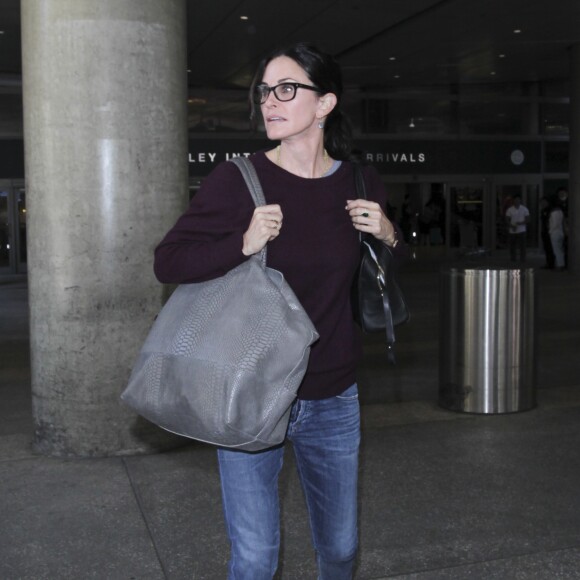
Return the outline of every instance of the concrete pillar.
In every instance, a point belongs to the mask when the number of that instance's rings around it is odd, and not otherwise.
[[[571,47],[570,70],[570,83],[571,87],[570,104],[569,183],[569,199],[568,216],[569,222],[568,255],[568,269],[573,272],[580,272],[580,143],[580,43]]]
[[[92,456],[145,452],[175,444],[175,438],[135,416],[119,400],[139,348],[163,300],[165,291],[152,274],[152,249],[187,204],[186,29],[185,0],[27,0],[21,3],[25,153],[28,212],[28,251],[33,407],[36,450],[51,455]]]

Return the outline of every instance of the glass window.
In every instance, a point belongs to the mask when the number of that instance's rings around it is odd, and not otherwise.
[[[420,99],[377,99],[373,98],[364,100],[363,105],[364,131],[370,133],[415,134],[419,133],[426,134],[447,134],[452,133],[451,106],[449,99],[424,98]]]
[[[465,84],[460,86],[460,93],[461,97],[474,97],[478,98],[489,97],[523,97],[529,95],[534,83],[490,83],[488,84]]]
[[[546,174],[547,173],[569,173],[569,143],[566,141],[546,141],[544,148],[545,159],[544,164]]]
[[[530,126],[531,104],[523,102],[487,101],[475,101],[459,102],[460,133],[470,135],[520,135],[529,133]]]
[[[23,132],[23,117],[22,96],[19,92],[18,94],[0,94],[0,132],[6,135],[21,135]]]
[[[540,86],[536,83],[514,83],[506,85],[500,84],[462,86],[460,92],[455,95],[453,87],[419,87],[412,89],[365,93],[346,91],[344,95],[343,106],[356,134],[384,134],[414,136],[437,136],[460,135],[467,136],[490,135],[544,135],[565,136],[569,135],[569,102],[561,94],[568,85],[564,83],[544,84]],[[224,91],[199,89],[191,93],[188,102],[188,123],[190,133],[246,133],[251,130],[247,92],[243,90]],[[261,117],[258,111],[257,125],[259,130],[264,129]]]
[[[250,128],[248,96],[246,91],[209,91],[189,95],[188,101],[188,125],[189,131],[197,133],[234,132],[247,132]]]
[[[8,206],[8,190],[0,187],[0,268],[7,268],[10,264],[10,246]]]
[[[570,83],[566,80],[561,81],[546,81],[541,84],[541,94],[543,97],[560,98],[569,98],[570,94]]]
[[[566,103],[542,103],[541,108],[541,123],[542,133],[546,135],[569,135],[569,105]]]

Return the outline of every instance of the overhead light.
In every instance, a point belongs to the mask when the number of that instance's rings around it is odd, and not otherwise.
[[[491,72],[490,73],[491,77],[492,76],[496,75],[496,73],[497,72],[493,71]]]
[[[390,57],[389,58],[390,61],[395,61],[396,59],[396,57],[394,56],[392,56]]]
[[[411,118],[409,125],[409,128],[415,128],[414,119],[415,118]]]
[[[400,77],[401,76],[397,74],[395,75],[394,76],[395,79],[399,79]]]
[[[248,16],[242,15],[241,17],[240,15],[240,20],[244,20],[245,21],[249,20],[249,17]]]
[[[505,58],[506,55],[504,54],[499,54],[499,56],[498,54],[499,58]]]
[[[523,31],[520,29],[514,29],[513,32],[515,34],[519,34]]]

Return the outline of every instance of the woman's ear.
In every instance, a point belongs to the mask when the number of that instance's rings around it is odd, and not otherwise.
[[[337,103],[337,98],[335,94],[331,93],[327,93],[320,97],[317,117],[322,118],[328,116],[332,111]]]

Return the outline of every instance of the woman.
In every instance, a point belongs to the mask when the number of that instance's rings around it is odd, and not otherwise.
[[[564,225],[564,214],[559,201],[556,201],[550,214],[548,225],[550,238],[555,258],[555,269],[561,271],[565,269],[565,259],[564,240],[565,236]]]
[[[547,196],[540,199],[539,207],[540,209],[540,232],[546,260],[546,264],[544,268],[553,270],[555,262],[555,257],[551,240],[549,227],[550,217],[553,208]]]
[[[263,186],[267,206],[255,208],[238,169],[231,163],[222,163],[206,178],[188,209],[156,249],[155,272],[160,281],[167,283],[197,282],[221,276],[268,244],[268,266],[281,270],[313,322],[321,338],[311,348],[309,366],[292,409],[287,438],[293,443],[298,469],[307,504],[320,578],[336,580],[352,577],[357,545],[357,477],[360,430],[358,396],[354,370],[360,354],[360,340],[353,322],[349,293],[359,258],[359,232],[368,232],[392,247],[396,245],[396,230],[383,212],[387,198],[378,174],[367,166],[364,170],[369,200],[353,199],[354,181],[352,164],[347,161],[350,153],[350,134],[340,108],[342,89],[341,72],[335,60],[312,46],[303,43],[275,52],[260,63],[251,87],[252,115],[259,105],[269,139],[281,142],[276,148],[250,156]],[[229,579],[272,579],[277,567],[280,534],[277,483],[282,464],[284,445],[256,453],[219,449],[218,454],[225,519],[231,547]]]

